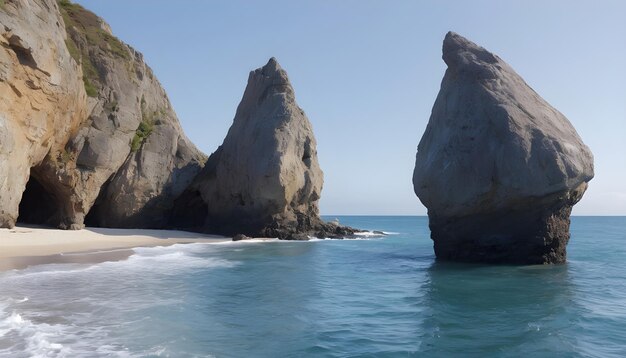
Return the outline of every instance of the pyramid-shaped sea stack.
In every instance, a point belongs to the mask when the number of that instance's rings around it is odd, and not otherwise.
[[[316,142],[311,124],[304,112],[296,103],[294,92],[286,73],[272,57],[265,66],[250,72],[248,83],[232,124],[223,143],[209,158],[205,167],[188,190],[178,201],[181,209],[175,213],[173,225],[228,235],[242,234],[251,236],[276,237],[283,239],[307,239],[309,235],[327,237],[348,235],[353,233],[351,229],[322,222],[319,217],[318,203],[323,185],[323,174],[318,164]],[[200,213],[195,218],[190,216],[190,212]]]

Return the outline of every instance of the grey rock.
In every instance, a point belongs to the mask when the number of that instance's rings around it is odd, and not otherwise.
[[[593,175],[593,156],[568,120],[542,98],[506,63],[497,56],[454,33],[447,33],[443,47],[443,59],[448,66],[427,127],[418,147],[413,180],[415,193],[428,210],[431,232],[437,258],[465,261],[519,263],[556,263],[565,261],[566,245],[569,239],[569,215],[572,207],[582,196]]]
[[[253,239],[250,237],[242,234],[238,234],[233,236],[232,241],[240,241]]]
[[[287,240],[298,241],[306,241],[310,240],[310,236],[305,233],[295,233],[291,234],[285,238],[283,238]]]
[[[230,235],[238,233],[259,237],[301,238],[297,235],[335,227],[320,220],[318,205],[323,183],[323,174],[318,163],[315,139],[311,125],[303,110],[296,103],[293,89],[284,71],[273,57],[265,66],[250,73],[247,86],[231,127],[222,145],[210,157],[203,170],[178,202],[180,215],[175,215],[173,226],[186,225],[206,231]],[[206,217],[199,217],[196,222],[182,223],[189,211],[206,212]]]
[[[206,158],[185,136],[165,92],[139,52],[116,38],[104,21],[81,6],[68,1],[40,0],[10,0],[0,6],[0,168],[0,227],[11,227],[19,220],[71,229],[81,229],[85,223],[95,226],[146,228],[174,227],[223,233],[245,233],[252,236],[289,238],[296,239],[315,233],[328,238],[352,234],[354,229],[321,222],[318,207],[323,179],[317,160],[316,145],[311,126],[303,111],[296,104],[293,91],[286,74],[273,58],[261,69],[251,72],[249,82],[231,128],[222,145],[211,157],[205,167]]]
[[[92,80],[98,89],[93,110],[84,125],[71,141],[77,144],[71,148],[77,159],[75,167],[65,171],[67,181],[75,181],[72,195],[77,201],[76,209],[70,216],[73,223],[80,225],[85,219],[92,226],[146,228],[163,228],[167,226],[174,199],[190,184],[193,177],[200,171],[206,158],[186,137],[173,110],[166,93],[140,53],[115,38],[106,23],[93,14],[83,9],[79,16],[72,16],[74,23],[97,24],[104,33],[97,32],[108,39],[107,43],[117,43],[114,47],[91,41],[85,33],[73,27],[67,28],[72,39],[98,71],[98,76]]]
[[[85,219],[94,226],[162,228],[166,226],[174,202],[204,165],[206,158],[185,136],[164,90],[139,53],[113,36],[109,27],[103,20],[77,4],[47,0],[14,0],[6,3],[0,13],[0,22],[5,44],[0,51],[0,84],[5,100],[0,106],[0,137],[11,139],[2,142],[0,152],[0,167],[6,180],[0,183],[0,226],[13,226],[20,212],[39,212],[20,216],[34,222],[72,229],[83,228]],[[49,210],[38,210],[37,203],[27,199],[35,196],[49,197]]]

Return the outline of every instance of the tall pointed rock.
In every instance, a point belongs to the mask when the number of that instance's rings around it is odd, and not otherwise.
[[[579,201],[593,176],[593,156],[569,121],[543,99],[506,63],[494,54],[454,33],[448,33],[443,43],[443,58],[448,66],[426,130],[419,144],[413,180],[415,193],[428,209],[431,233],[437,258],[448,260],[509,263],[558,263],[566,260],[566,245],[569,239],[569,218],[572,206]]]
[[[293,89],[285,72],[272,57],[265,66],[250,73],[247,86],[231,127],[222,145],[210,157],[204,169],[186,193],[179,200],[180,212],[174,219],[173,226],[197,226],[206,231],[230,235],[242,233],[248,235],[287,238],[292,238],[293,234],[313,232],[329,228],[319,218],[318,202],[320,198],[323,182],[323,174],[318,163],[315,138],[312,127],[304,112],[296,103]],[[200,213],[195,218],[190,212]]]

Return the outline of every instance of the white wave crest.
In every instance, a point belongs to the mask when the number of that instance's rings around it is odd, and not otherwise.
[[[0,349],[0,354],[4,356],[7,352],[10,355],[16,352],[21,351],[25,353],[30,357],[66,357],[71,356],[71,350],[58,342],[59,337],[59,327],[43,323],[37,324],[14,311],[11,314],[1,313],[0,320],[0,340],[1,346],[6,348]]]
[[[118,274],[127,275],[147,273],[164,274],[173,274],[195,269],[226,268],[234,267],[240,263],[200,254],[212,251],[209,244],[197,243],[156,247],[141,247],[132,249],[134,253],[125,260],[117,261],[109,261],[93,264],[55,264],[39,265],[20,270],[14,270],[3,273],[0,277],[9,281],[19,279],[37,278],[43,280],[49,277],[64,275],[89,274],[96,272],[114,275]]]
[[[277,238],[252,238],[254,239],[249,239],[237,241],[227,241],[215,243],[210,244],[212,245],[240,245],[245,244],[266,243],[277,242],[282,241]]]

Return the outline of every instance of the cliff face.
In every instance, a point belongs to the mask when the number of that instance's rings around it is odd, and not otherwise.
[[[113,37],[108,26],[101,19],[77,5],[66,3],[61,8],[69,34],[78,51],[84,71],[85,87],[92,87],[94,106],[90,116],[81,130],[70,142],[76,166],[69,176],[80,179],[74,187],[75,194],[83,205],[89,207],[98,199],[88,219],[91,225],[115,227],[145,227],[160,228],[166,223],[173,201],[191,181],[201,168],[206,158],[185,136],[165,92],[148,66],[144,63],[142,55]],[[76,222],[88,211],[76,212]]]
[[[297,237],[293,235],[307,233],[319,236],[331,236],[341,233],[350,233],[349,229],[323,223],[319,218],[318,202],[320,198],[323,182],[323,174],[318,164],[316,142],[310,122],[295,100],[294,91],[285,72],[273,57],[265,66],[250,73],[247,86],[231,127],[223,143],[216,152],[211,155],[206,166],[186,193],[179,200],[180,209],[174,219],[177,226],[184,225],[218,233],[287,238],[306,238],[306,235]],[[193,220],[184,214],[189,205],[195,205],[194,211],[200,214]]]
[[[64,0],[57,2],[49,0],[7,0],[0,13],[0,23],[4,27],[2,68],[6,71],[1,84],[4,95],[0,113],[11,115],[18,110],[22,112],[3,119],[2,134],[2,154],[11,160],[2,160],[1,165],[10,165],[3,174],[6,179],[1,193],[2,215],[1,225],[11,227],[19,215],[18,206],[31,168],[31,179],[22,201],[21,219],[29,222],[50,224],[65,228],[81,228],[86,218],[92,225],[118,227],[161,227],[166,223],[174,200],[189,184],[202,167],[206,158],[186,137],[163,89],[139,53],[113,36],[104,21],[80,6]],[[38,197],[49,197],[47,208],[42,211],[37,202]],[[40,108],[32,108],[33,101]],[[8,173],[22,173],[17,176]]]
[[[81,229],[86,222],[94,226],[146,228],[174,227],[228,234],[238,233],[305,240],[310,235],[333,237],[352,234],[352,229],[320,221],[318,205],[323,181],[317,158],[315,138],[310,123],[295,101],[294,92],[284,71],[273,58],[262,68],[251,72],[247,87],[231,128],[222,145],[211,157],[203,171],[207,159],[185,136],[165,92],[139,53],[113,36],[108,25],[94,14],[67,0],[4,0],[0,4],[1,46],[0,63],[0,227],[13,227],[17,221],[58,226],[67,229]]]
[[[593,175],[593,156],[567,119],[532,90],[508,64],[483,48],[454,33],[449,33],[443,43],[443,58],[448,66],[426,130],[418,146],[413,182],[416,194],[428,210],[432,238],[438,258],[463,261],[530,263],[564,262],[566,245],[569,239],[569,216],[572,207],[582,196]]]
[[[88,114],[87,98],[81,78],[81,68],[71,56],[65,44],[66,35],[62,20],[54,0],[26,1],[5,1],[0,13],[0,144],[0,227],[12,227],[18,218],[20,201],[30,177],[32,182],[46,181],[46,174],[42,167],[45,162],[63,161],[65,144],[76,131]],[[62,215],[41,205],[29,211],[27,219],[35,219],[42,215],[55,222],[62,222]],[[39,204],[49,203],[51,198],[62,197],[67,194],[60,185],[50,185],[47,189],[47,195],[39,198]],[[63,210],[68,210],[71,204],[65,201],[57,205]],[[40,185],[30,183],[34,190],[40,189]]]

